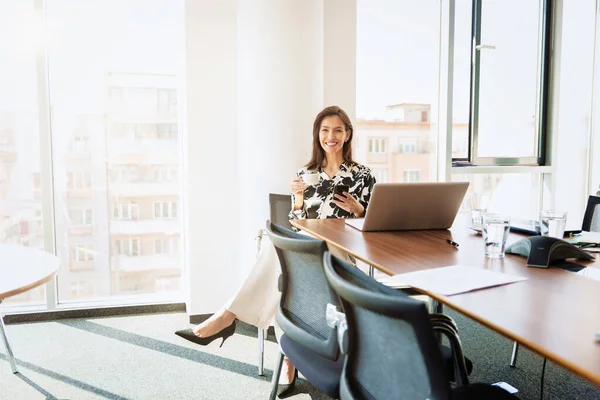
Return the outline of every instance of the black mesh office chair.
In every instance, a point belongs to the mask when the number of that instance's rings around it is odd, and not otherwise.
[[[443,358],[434,334],[438,324],[430,318],[424,304],[362,275],[356,273],[354,267],[337,259],[326,253],[324,257],[325,273],[330,284],[340,297],[346,320],[340,324],[341,349],[346,356],[340,384],[340,398],[344,400],[431,399],[514,399],[511,395],[502,389],[489,385],[478,384],[461,386],[451,390],[443,363]],[[445,322],[439,332],[446,333]]]
[[[287,194],[279,194],[269,193],[270,221],[277,225],[291,230],[292,226],[289,221],[289,215],[291,208],[291,195]],[[258,356],[258,373],[260,376],[264,375],[264,344],[266,333],[263,329],[258,328],[258,343],[259,347]],[[259,229],[256,237],[257,243],[257,256],[260,251],[263,236],[267,232],[263,229]]]
[[[582,226],[582,231],[600,232],[600,196],[589,195],[587,205],[585,210],[584,215]]]
[[[280,261],[282,272],[279,284],[279,288],[282,294],[276,317],[278,325],[284,333],[280,341],[280,354],[274,369],[271,399],[275,399],[284,354],[314,387],[332,397],[337,397],[342,364],[339,354],[336,326],[328,326],[326,315],[327,304],[338,304],[337,295],[331,291],[323,271],[323,256],[327,248],[325,242],[303,235],[268,222],[267,229],[271,241],[275,247]]]

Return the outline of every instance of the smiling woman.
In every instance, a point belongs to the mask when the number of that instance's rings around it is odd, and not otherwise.
[[[291,183],[292,201],[290,218],[348,218],[364,216],[369,202],[375,181],[368,168],[353,161],[351,144],[353,129],[350,119],[344,111],[336,106],[330,106],[321,111],[315,119],[313,126],[313,146],[311,159],[298,173]],[[175,332],[180,336],[199,345],[206,345],[217,339],[224,340],[235,333],[235,320],[238,319],[266,330],[274,319],[280,296],[275,278],[279,275],[280,267],[274,247],[268,241],[264,240],[257,260],[238,293],[219,311],[206,321],[194,328]],[[296,376],[295,369],[289,360],[285,362],[279,387],[280,394],[291,389]],[[307,175],[311,175],[310,186],[302,177]],[[335,191],[336,187],[340,189],[345,186],[341,193]],[[318,174],[318,181],[314,182],[314,174]],[[344,258],[345,254],[334,254]]]
[[[298,171],[297,178],[293,180],[291,185],[292,197],[292,211],[289,218],[347,218],[364,216],[375,180],[371,174],[370,169],[355,162],[352,157],[352,149],[353,127],[348,115],[340,108],[336,106],[330,106],[321,111],[317,116],[313,125],[313,143],[312,156],[307,165]],[[308,173],[315,173],[319,175],[319,182],[315,185],[309,185],[301,178]],[[335,192],[335,188],[346,184],[348,191]]]

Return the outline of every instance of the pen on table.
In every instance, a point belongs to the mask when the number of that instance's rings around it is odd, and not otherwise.
[[[447,243],[455,247],[456,248],[460,247],[458,243],[453,241],[449,239],[446,239]]]

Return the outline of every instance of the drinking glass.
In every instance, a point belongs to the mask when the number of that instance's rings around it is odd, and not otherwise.
[[[483,217],[487,210],[488,205],[489,201],[489,195],[484,193],[473,193],[471,200],[471,221],[472,225],[480,226],[483,222]]]
[[[496,214],[484,214],[483,219],[482,231],[484,243],[485,256],[489,258],[503,258],[505,255],[505,251],[506,243],[510,227],[510,217],[508,216]]]
[[[547,236],[562,239],[564,235],[567,217],[567,213],[565,212],[554,210],[542,210],[540,214],[540,231],[542,236]]]

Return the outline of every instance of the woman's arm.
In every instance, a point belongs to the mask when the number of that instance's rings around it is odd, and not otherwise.
[[[303,181],[299,175],[293,179],[290,185],[290,189],[292,197],[291,202],[291,210],[289,214],[289,219],[305,219],[307,215],[306,210],[304,206],[304,191],[308,186]]]

